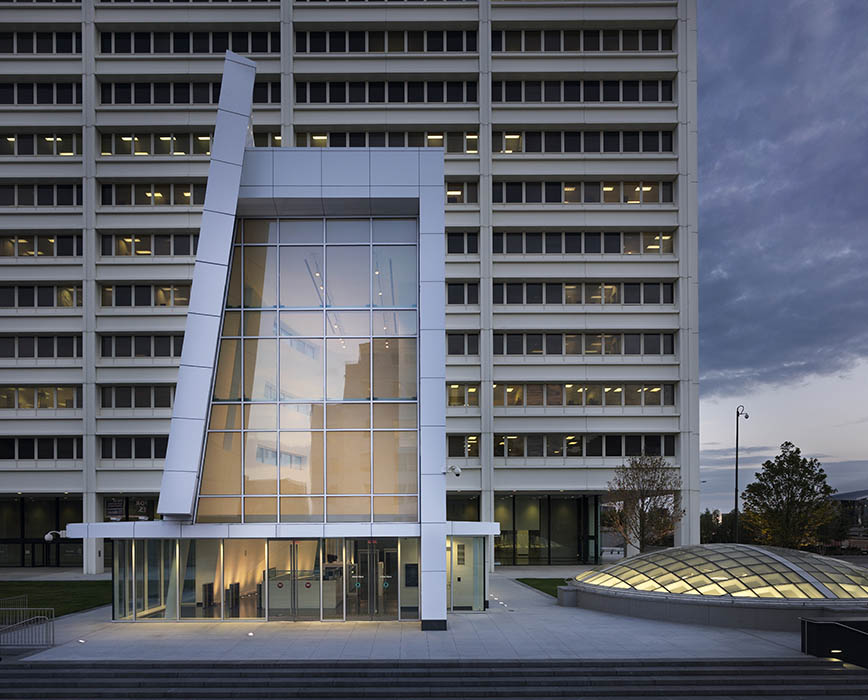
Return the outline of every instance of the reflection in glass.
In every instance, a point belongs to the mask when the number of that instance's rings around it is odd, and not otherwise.
[[[278,340],[280,355],[280,400],[311,399],[321,399],[323,392],[323,341],[319,339],[305,339],[294,338]]]
[[[240,308],[242,299],[242,248],[237,246],[233,248],[232,261],[230,269],[229,281],[226,304],[226,308]]]
[[[322,336],[323,330],[323,322],[322,313],[317,311],[294,311],[290,312],[280,312],[279,329],[279,334],[283,336]]]
[[[324,620],[331,619],[343,619],[344,612],[343,607],[343,539],[326,539],[324,542],[322,559],[323,563],[323,578],[322,615]]]
[[[323,426],[323,404],[294,403],[292,404],[280,404],[280,426],[281,430],[298,430],[321,429]]]
[[[232,498],[226,497],[207,497],[198,499],[198,504],[196,518],[196,523],[241,523],[241,497],[236,497]]]
[[[274,523],[277,519],[277,497],[246,497],[244,500],[244,521],[258,523],[267,522]]]
[[[277,350],[277,340],[244,340],[244,394],[245,400],[276,400]]]
[[[180,570],[183,576],[180,609],[180,618],[221,618],[221,593],[222,589],[220,551],[221,541],[204,539],[197,540],[181,539],[179,543]]]
[[[323,437],[321,432],[280,432],[279,451],[280,494],[323,494]]]
[[[221,341],[218,355],[214,388],[214,400],[219,401],[241,400],[241,343],[237,340],[225,340]]]
[[[241,433],[233,432],[223,432],[221,433],[209,433],[207,437],[200,489],[201,494],[241,494]]]
[[[365,246],[330,246],[327,250],[327,284],[326,293],[327,305],[333,307],[364,307],[370,305],[369,258],[369,248]]]
[[[259,219],[246,219],[243,224],[244,244],[256,244],[277,243],[277,221],[273,220]]]
[[[222,332],[222,336],[241,336],[241,312],[237,311],[226,311],[224,314]]]
[[[280,307],[321,307],[324,296],[324,275],[323,252],[322,247],[308,247],[295,246],[280,248]]]
[[[371,225],[369,219],[328,219],[326,222],[326,242],[331,243],[348,243],[369,242]]]
[[[327,404],[327,422],[326,424],[328,429],[366,429],[370,427],[370,404],[365,403],[363,404],[349,403],[351,404]]]
[[[279,234],[280,242],[284,244],[313,243],[322,243],[323,239],[323,219],[303,220],[299,219],[295,220],[281,220],[279,226]]]
[[[412,335],[416,335],[418,330],[416,311],[373,310],[373,335],[378,336]]]
[[[224,539],[223,543],[224,555],[224,619],[237,618],[258,618],[264,616],[262,595],[265,569],[265,540],[245,539]]]
[[[277,246],[264,246],[260,247],[244,247],[244,306],[256,308],[265,307],[275,307],[277,303]]]
[[[357,339],[340,338],[327,340],[327,351],[326,364],[327,370],[326,390],[327,398],[335,400],[348,399],[370,399],[370,341]]]
[[[372,274],[373,290],[373,305],[381,307],[417,307],[417,281],[416,246],[373,246],[373,270]]]
[[[374,339],[373,378],[373,395],[375,399],[398,399],[413,400],[417,397],[416,377],[417,373],[416,354],[416,340],[408,338]]]
[[[279,522],[322,522],[324,515],[324,502],[322,497],[285,497],[280,499],[280,518]]]
[[[327,433],[327,493],[332,494],[362,494],[371,492],[371,449],[369,432],[341,431]]]
[[[373,500],[374,502],[374,514],[373,518],[374,522],[412,522],[417,520],[417,498],[414,496],[375,496]]]
[[[417,432],[413,431],[375,431],[373,437],[374,493],[416,493],[418,488]]]
[[[326,324],[327,334],[331,336],[371,336],[370,319],[370,315],[368,311],[338,311],[340,312],[329,311],[326,315]]]
[[[327,514],[326,518],[327,522],[370,522],[371,518],[371,501],[370,497],[364,496],[346,496],[340,497],[329,496],[327,499]]]
[[[244,427],[248,430],[275,430],[277,427],[277,404],[249,404],[244,406]]]
[[[277,494],[277,433],[271,432],[249,432],[244,434],[244,494]]]
[[[374,422],[374,428],[413,429],[417,428],[417,404],[413,403],[376,403],[373,408]]]
[[[244,330],[243,334],[246,336],[254,336],[273,337],[277,335],[277,312],[271,311],[245,311],[243,315],[244,319]]]
[[[237,431],[241,430],[241,422],[242,408],[241,404],[216,404],[211,406],[211,411],[209,425],[209,430],[232,430]]]
[[[415,219],[373,219],[373,242],[380,242],[384,243],[401,242],[415,243],[417,239],[417,225]]]

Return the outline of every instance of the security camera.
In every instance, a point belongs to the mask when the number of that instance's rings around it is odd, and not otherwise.
[[[461,475],[461,468],[458,466],[454,465],[450,465],[447,471],[451,473],[456,477],[460,477]]]
[[[52,542],[57,539],[65,537],[67,531],[50,531],[44,536],[45,542]]]

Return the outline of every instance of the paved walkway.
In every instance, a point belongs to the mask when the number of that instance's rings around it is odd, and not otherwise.
[[[694,658],[799,657],[798,634],[704,627],[632,618],[573,608],[557,607],[553,598],[515,581],[501,572],[491,575],[490,610],[486,613],[450,614],[447,632],[421,632],[418,623],[283,623],[279,622],[199,623],[111,623],[109,607],[66,616],[56,621],[57,647],[31,656],[28,660],[185,660],[423,659],[638,658]]]
[[[0,582],[7,581],[58,581],[101,580],[111,580],[111,572],[108,570],[101,574],[83,574],[81,567],[21,567],[17,568],[0,568]]]

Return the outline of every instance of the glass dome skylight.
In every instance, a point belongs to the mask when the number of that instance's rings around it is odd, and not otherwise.
[[[710,544],[672,548],[636,556],[602,569],[585,572],[575,578],[578,583],[600,587],[660,593],[750,598],[805,599],[868,599],[868,570],[831,558],[804,552],[779,548],[737,544]]]

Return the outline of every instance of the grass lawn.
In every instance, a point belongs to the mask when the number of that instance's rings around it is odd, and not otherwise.
[[[518,578],[517,581],[537,589],[545,593],[554,597],[557,597],[557,587],[560,586],[565,585],[564,578]]]
[[[112,603],[112,581],[99,581],[0,581],[0,598],[15,596],[24,594],[28,596],[28,607],[44,607],[55,608],[55,617]]]

